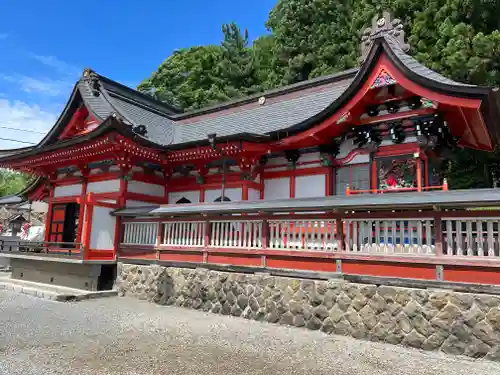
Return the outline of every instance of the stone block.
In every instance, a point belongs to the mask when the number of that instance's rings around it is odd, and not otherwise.
[[[435,332],[435,330],[432,326],[423,316],[424,315],[416,315],[418,316],[414,316],[411,320],[411,325],[414,327],[416,331],[422,335],[427,338]]]
[[[475,304],[473,304],[471,308],[468,311],[464,313],[463,318],[466,324],[470,327],[472,327],[485,318],[485,313]]]
[[[443,343],[440,349],[444,352],[448,354],[450,354],[459,355],[464,353],[467,347],[467,345],[453,334],[451,334]]]
[[[386,302],[396,302],[396,297],[397,299],[398,292],[397,288],[388,286],[380,286],[377,290],[378,295],[382,297]]]
[[[325,308],[327,307],[320,305],[322,306],[317,306],[313,311],[314,316],[318,318],[321,322],[322,321],[327,317],[329,316],[329,311]]]
[[[334,334],[349,336],[352,328],[348,321],[344,318],[343,318],[335,324],[333,331]]]
[[[495,346],[500,344],[499,332],[494,330],[490,324],[486,320],[482,320],[473,327],[471,329],[472,333],[478,338],[484,342],[491,346]]]
[[[280,320],[279,323],[282,324],[289,325],[293,325],[294,320],[294,316],[291,312],[287,312],[282,315]]]
[[[340,309],[336,304],[329,312],[329,316],[331,320],[335,323],[339,322],[343,317],[345,313],[344,311]]]
[[[341,292],[337,298],[336,305],[336,306],[343,311],[347,311],[348,308],[351,304],[351,300],[347,294],[343,292]]]
[[[301,327],[305,326],[306,322],[303,316],[301,315],[295,315],[293,321],[293,325],[297,327]]]
[[[379,314],[386,310],[387,305],[385,301],[380,295],[376,294],[372,297],[372,298],[369,303],[370,306],[376,314]]]
[[[321,331],[325,332],[326,333],[332,333],[335,327],[335,323],[333,321],[330,317],[327,317],[323,322],[321,329]]]
[[[434,326],[440,329],[448,329],[455,320],[462,316],[461,310],[456,306],[450,303],[449,303],[429,322]]]
[[[249,302],[249,298],[244,294],[240,294],[237,298],[237,303],[239,307],[243,310],[247,307]]]
[[[448,332],[442,331],[437,331],[431,335],[422,345],[422,349],[427,350],[436,350],[440,348],[444,341],[448,338],[449,334]]]
[[[425,341],[426,339],[424,336],[415,330],[412,330],[409,334],[405,336],[406,337],[402,340],[402,344],[408,346],[420,349]]]
[[[243,312],[241,308],[237,305],[233,305],[231,309],[231,315],[234,316],[238,317],[241,316],[242,312]]]
[[[258,311],[260,306],[256,298],[252,296],[249,298],[248,305],[254,312]]]
[[[497,330],[500,330],[500,308],[498,307],[493,307],[486,315],[486,317],[491,325],[491,326]]]

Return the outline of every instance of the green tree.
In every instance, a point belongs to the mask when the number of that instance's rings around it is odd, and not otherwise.
[[[31,176],[26,174],[10,170],[4,169],[0,169],[0,196],[5,196],[18,193],[25,189],[32,180]]]
[[[260,86],[257,77],[257,70],[253,52],[249,47],[248,34],[248,30],[245,30],[243,34],[236,24],[234,23],[222,25],[223,39],[221,43],[222,59],[219,63],[218,67],[220,76],[224,83],[224,90],[227,96],[233,98],[254,93],[260,90]]]
[[[225,101],[234,98],[251,94],[261,90],[255,56],[252,48],[248,46],[248,31],[242,33],[235,23],[222,25],[223,39],[220,46],[213,45],[192,47],[176,51],[161,64],[156,72],[138,86],[138,90],[183,110],[190,110]]]
[[[229,98],[224,91],[225,83],[218,73],[217,65],[222,61],[223,56],[222,49],[218,46],[210,45],[187,48],[176,51],[161,64],[156,72],[138,86],[138,90],[151,95],[158,99],[182,109],[195,109],[211,103],[224,101]]]

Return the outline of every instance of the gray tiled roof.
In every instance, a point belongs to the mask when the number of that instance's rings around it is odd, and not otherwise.
[[[467,84],[458,82],[448,78],[428,68],[419,62],[414,58],[406,53],[401,49],[399,45],[389,38],[385,38],[385,39],[393,52],[401,62],[403,64],[409,69],[415,73],[421,76],[439,83],[450,85],[463,86],[469,86],[473,87],[474,85]]]
[[[215,116],[187,124],[179,124],[176,143],[186,143],[207,138],[207,134],[215,133],[219,136],[226,136],[234,134],[249,133],[261,135],[287,128],[306,120],[322,111],[340,96],[349,86],[353,79],[345,79],[338,82],[326,90],[306,94],[302,96],[256,107],[249,108],[245,110]]]
[[[159,114],[155,111],[137,105],[121,98],[110,96],[110,102],[116,110],[135,125],[145,125],[147,129],[147,133],[144,138],[161,145],[171,145],[174,141],[174,128],[173,121],[167,117]]]
[[[232,202],[208,203],[174,205],[176,204],[165,205],[150,211],[148,215],[193,215],[235,213],[268,212],[276,213],[281,212],[289,212],[292,208],[295,213],[301,211],[305,212],[336,209],[349,210],[365,209],[376,210],[385,210],[394,208],[405,209],[418,208],[422,209],[426,208],[430,209],[437,205],[442,208],[455,208],[474,207],[479,204],[490,205],[500,205],[500,189],[470,189],[468,190],[438,191],[432,192],[416,192],[385,194],[365,194],[349,196],[334,196],[310,198],[286,199],[266,201],[264,200]],[[121,211],[116,211],[116,215],[121,215]]]
[[[78,83],[78,88],[81,95],[85,103],[87,103],[90,108],[89,109],[100,118],[104,120],[108,117],[113,113],[113,109],[107,101],[103,99],[101,95],[99,96],[94,96],[88,86],[82,78]]]
[[[206,140],[207,134],[214,133],[219,137],[223,137],[245,133],[249,134],[262,135],[291,128],[321,113],[329,107],[349,88],[356,70],[351,70],[332,76],[319,78],[261,94],[271,99],[262,105],[257,105],[258,96],[248,98],[187,114],[178,114],[175,109],[148,96],[132,90],[104,77],[98,76],[101,81],[99,96],[93,95],[86,81],[82,78],[78,83],[78,88],[84,101],[97,116],[104,120],[114,112],[118,112],[131,126],[144,125],[148,133],[142,138],[162,146],[175,145]],[[456,86],[470,86],[449,79],[429,69],[404,52],[395,41],[385,37],[386,44],[401,63],[407,68],[416,74],[437,83]],[[291,97],[280,97],[293,92]]]

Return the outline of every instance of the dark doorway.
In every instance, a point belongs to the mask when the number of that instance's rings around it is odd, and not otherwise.
[[[68,203],[66,209],[66,213],[64,225],[63,242],[74,243],[76,239],[76,233],[79,223],[79,219],[80,205],[76,203]]]
[[[53,205],[49,241],[57,243],[74,243],[76,239],[76,235],[79,223],[80,204],[74,203],[69,203],[67,204]],[[62,247],[73,247],[70,245],[65,245]]]
[[[98,283],[97,287],[98,291],[108,290],[112,290],[116,277],[116,272],[117,268],[116,265],[101,265],[101,272],[98,279]]]

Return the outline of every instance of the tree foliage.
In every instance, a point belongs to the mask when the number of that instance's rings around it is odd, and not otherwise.
[[[26,174],[10,170],[4,169],[0,169],[0,196],[5,196],[18,193],[27,187],[31,180],[30,176]]]
[[[197,46],[176,51],[161,64],[156,72],[138,86],[138,90],[184,110],[190,110],[257,92],[261,90],[258,70],[255,63],[253,50],[248,44],[248,34],[246,30],[242,33],[235,23],[222,25],[223,40],[220,45]]]
[[[411,47],[410,54],[430,68],[450,78],[466,83],[496,86],[500,85],[500,2],[496,0],[346,0],[341,2],[332,0],[277,0],[275,7],[271,10],[266,25],[271,33],[255,40],[252,46],[248,45],[248,32],[243,32],[233,23],[222,27],[223,37],[220,45],[193,47],[176,52],[161,64],[158,70],[138,88],[183,109],[192,109],[253,93],[260,90],[300,81],[358,66],[360,34],[371,22],[373,16],[387,10],[403,21],[405,32]],[[466,150],[458,153],[448,165],[448,173],[452,187],[490,186],[492,179],[491,171],[496,169],[497,155]],[[470,178],[460,177],[469,174],[463,171],[470,170]]]

